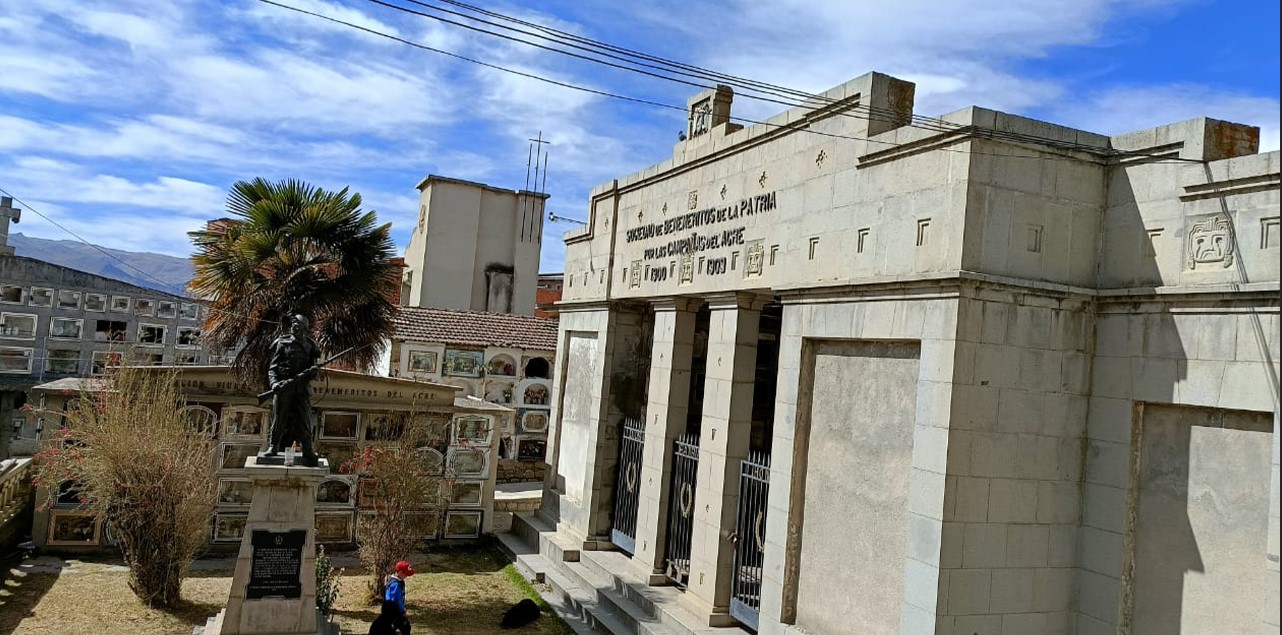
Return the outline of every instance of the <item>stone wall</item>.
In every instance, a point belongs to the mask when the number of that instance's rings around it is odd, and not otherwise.
[[[545,461],[524,461],[513,459],[499,459],[497,467],[496,483],[538,482],[543,480],[546,466]]]
[[[920,348],[916,343],[818,341],[804,359],[810,394],[808,448],[806,459],[802,565],[799,569],[797,626],[815,633],[835,633],[856,624],[860,633],[895,635],[903,599],[904,560],[907,551],[909,482],[912,472],[913,433]],[[837,550],[846,553],[844,558],[831,557]],[[862,538],[852,541],[852,529]]]
[[[1136,466],[1143,467],[1145,448],[1153,442],[1148,425],[1151,415],[1165,420],[1168,407],[1190,413],[1201,407],[1223,415],[1235,411],[1253,411],[1265,419],[1276,407],[1279,348],[1276,296],[1202,294],[1197,298],[1184,297],[1136,304],[1122,298],[1099,304],[1082,482],[1082,516],[1078,533],[1077,629],[1080,635],[1113,634],[1129,620],[1137,630],[1148,613],[1144,591],[1137,583],[1144,572],[1130,568],[1143,562],[1147,527],[1144,485]],[[1254,562],[1184,557],[1191,548],[1207,555],[1224,547],[1225,534],[1190,534],[1196,508],[1192,505],[1179,516],[1186,541],[1171,553],[1194,578],[1212,573],[1205,568],[1213,564],[1216,576],[1227,568],[1239,575],[1277,587],[1276,569],[1266,576],[1265,527],[1261,524],[1259,557]],[[1191,442],[1197,425],[1191,418],[1182,428],[1182,446],[1160,450],[1170,470],[1184,470],[1186,478],[1207,478],[1189,463],[1207,460]],[[1164,590],[1178,605],[1191,606],[1204,601],[1212,589],[1186,584],[1177,595],[1169,586]],[[1224,480],[1209,480],[1200,489],[1204,495],[1227,501],[1236,498],[1222,487]],[[1263,494],[1269,486],[1270,472],[1238,474]],[[1264,501],[1251,517],[1265,523],[1268,510]],[[1228,586],[1213,591],[1221,603],[1229,600]],[[1247,510],[1225,506],[1222,513],[1240,515]],[[1150,453],[1147,465],[1158,459]],[[1158,505],[1170,508],[1169,500]]]

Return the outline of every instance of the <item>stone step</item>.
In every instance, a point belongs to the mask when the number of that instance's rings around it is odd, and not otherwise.
[[[735,627],[712,627],[680,604],[684,593],[674,587],[652,586],[636,571],[628,555],[618,551],[583,550],[573,547],[541,518],[532,515],[516,514],[511,533],[497,534],[501,546],[525,577],[551,585],[557,601],[565,603],[567,611],[579,617],[583,624],[604,635],[748,635],[748,631]]]
[[[540,583],[544,582],[545,573],[550,567],[548,560],[538,553],[536,549],[509,533],[496,534],[500,548],[513,563],[518,572],[524,577],[529,580]]]
[[[654,587],[646,585],[630,572],[632,566],[625,555],[615,552],[595,552],[584,552],[584,558],[576,563],[564,563],[560,568],[565,569],[580,587],[595,589],[598,603],[634,629],[633,635],[748,635],[747,631],[737,627],[709,627],[696,616],[680,605],[683,592],[673,587]]]
[[[601,635],[676,635],[668,629],[644,628],[626,615],[621,616],[612,611],[610,606],[605,605],[600,598],[600,590],[582,584],[581,579],[569,569],[579,566],[575,563],[562,562],[561,566],[547,572],[546,580],[556,597],[570,607],[581,622],[591,628],[592,632]]]
[[[574,544],[563,537],[558,535],[554,528],[549,525],[536,515],[518,513],[513,516],[511,533],[532,546],[538,545],[536,550],[550,560],[560,560],[568,562],[574,562],[579,560],[581,550],[580,545]]]
[[[717,633],[723,635],[747,635],[748,631],[736,626],[709,627],[705,621],[681,604],[685,592],[673,586],[660,586],[650,585],[635,568],[629,556],[622,552],[614,551],[584,551],[580,562],[596,575],[605,577],[613,591],[647,615],[683,633]]]
[[[664,602],[655,600],[656,596],[667,593],[675,595],[683,592],[673,587],[651,587],[638,577],[631,575],[633,564],[627,555],[620,552],[589,552],[584,554],[581,560],[588,570],[600,580],[607,580],[606,584],[617,593],[627,599],[646,615],[653,618],[660,618],[660,607]],[[697,619],[690,622],[697,624]]]

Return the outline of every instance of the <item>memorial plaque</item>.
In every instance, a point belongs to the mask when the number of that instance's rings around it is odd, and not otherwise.
[[[280,532],[265,530],[253,530],[251,540],[252,552],[249,579],[246,589],[246,599],[258,599],[270,597],[280,597],[292,599],[301,597],[302,588],[300,575],[303,549],[307,538],[307,530],[295,530]]]

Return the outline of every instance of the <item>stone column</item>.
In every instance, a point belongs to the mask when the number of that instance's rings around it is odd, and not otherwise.
[[[729,538],[735,532],[739,493],[740,462],[748,456],[760,315],[766,298],[748,294],[727,294],[708,299],[711,310],[700,446],[698,480],[695,498],[693,545],[689,586],[690,595],[711,608],[709,626],[728,625],[734,545]]]
[[[321,459],[320,468],[259,464],[259,457],[249,457],[244,472],[253,482],[252,501],[233,577],[227,608],[209,622],[205,630],[206,635],[325,635],[332,632],[329,626],[320,622],[315,600],[315,559],[314,504],[318,485],[329,473],[327,460]],[[301,550],[291,546],[291,538],[298,538],[301,531]],[[297,579],[292,575],[295,564],[298,568]]]
[[[643,450],[634,559],[650,577],[651,583],[658,584],[664,580],[664,542],[666,530],[673,441],[685,431],[688,410],[695,321],[696,301],[684,298],[672,298],[654,302],[654,331],[649,378],[646,430]]]

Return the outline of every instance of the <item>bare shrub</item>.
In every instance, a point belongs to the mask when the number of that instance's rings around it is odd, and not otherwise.
[[[206,543],[209,521],[216,499],[215,444],[204,430],[193,430],[182,410],[184,400],[176,385],[176,371],[124,365],[111,369],[107,377],[85,380],[76,406],[64,412],[66,427],[54,433],[37,456],[37,481],[47,486],[51,496],[46,506],[56,500],[62,482],[76,483],[84,507],[101,515],[116,538],[125,562],[130,566],[129,587],[148,607],[169,608],[180,600],[180,586],[189,565]]]
[[[357,526],[359,559],[370,575],[368,588],[370,601],[381,601],[388,575],[396,561],[409,558],[410,553],[423,547],[426,540],[436,535],[447,507],[446,494],[450,481],[442,472],[443,466],[429,450],[442,451],[445,446],[446,430],[431,426],[431,416],[418,413],[403,417],[394,427],[393,437],[368,446],[343,467],[344,471],[360,474],[358,499],[360,510]]]

